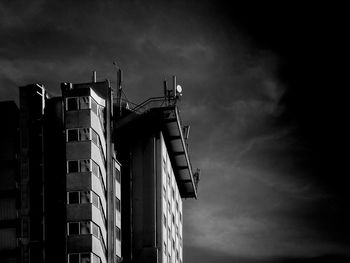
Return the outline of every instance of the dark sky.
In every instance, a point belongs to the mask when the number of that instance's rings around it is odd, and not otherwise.
[[[250,1],[230,3],[221,1],[29,1],[0,1],[0,96],[2,100],[18,100],[18,86],[33,83],[42,83],[54,95],[59,95],[59,83],[64,82],[86,82],[91,80],[91,70],[97,70],[98,80],[109,79],[115,84],[116,76],[112,63],[115,59],[124,72],[124,90],[130,100],[137,102],[162,94],[162,80],[175,74],[184,91],[180,106],[183,122],[191,124],[190,149],[193,168],[199,167],[202,171],[198,200],[184,200],[184,252],[185,262],[235,262],[239,263],[292,262],[346,262],[350,256],[350,213],[348,154],[347,101],[346,60],[348,31],[345,6],[288,2]]]

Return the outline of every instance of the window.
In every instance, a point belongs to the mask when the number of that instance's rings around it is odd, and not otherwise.
[[[171,207],[169,199],[168,201],[168,209],[169,213],[171,211]]]
[[[79,230],[79,222],[71,222],[69,223],[68,224],[68,235],[78,235],[80,233]]]
[[[120,241],[121,239],[121,231],[119,227],[116,227],[116,239]]]
[[[91,195],[90,191],[84,191],[80,192],[80,203],[91,203]]]
[[[79,110],[78,109],[78,102],[77,98],[67,98],[67,111]]]
[[[68,192],[68,202],[66,203],[71,204],[76,204],[80,203],[79,194],[79,192]]]
[[[173,225],[175,222],[175,217],[173,213],[172,215],[172,219]]]
[[[101,122],[103,125],[102,126],[104,127],[104,108],[102,107],[98,107],[98,117],[99,117]]]
[[[114,198],[116,199],[116,210],[120,212],[121,210],[121,202],[118,198]]]
[[[86,172],[90,171],[90,160],[80,160],[80,172]]]
[[[166,216],[167,215],[163,214],[163,221],[165,228],[166,226]]]
[[[93,98],[91,101],[91,109],[97,116],[98,112],[98,106],[95,100]]]
[[[121,183],[120,182],[120,178],[121,180],[120,175],[121,177],[120,171],[116,169],[116,178],[117,182]]]
[[[93,142],[98,146],[99,146],[99,137],[97,133],[92,129],[91,130],[91,137]]]
[[[171,230],[169,226],[168,228],[168,238],[170,238],[171,234]]]
[[[166,254],[167,250],[166,251],[167,248],[166,243],[165,241],[163,245],[164,249],[164,253]]]
[[[95,176],[99,177],[99,173],[100,175],[99,171],[99,167],[93,160],[92,163],[92,172]]]
[[[95,207],[99,208],[99,204],[100,202],[99,197],[96,193],[92,192],[92,203]]]
[[[80,255],[78,254],[68,254],[69,263],[80,263]]]
[[[89,103],[90,97],[80,97],[79,99],[79,103],[80,109],[88,109],[90,108]]]
[[[175,198],[175,191],[173,187],[172,189],[172,196],[174,200]]]
[[[179,206],[178,201],[176,199],[176,209],[178,212]]]
[[[91,261],[90,253],[82,253],[80,254],[81,258],[81,263],[90,263]]]
[[[73,141],[77,141],[79,140],[78,133],[78,129],[68,129],[67,132],[67,141],[69,142]]]
[[[82,128],[80,129],[79,130],[79,140],[81,141],[90,140],[90,129],[88,128]]]
[[[175,248],[175,241],[176,240],[172,239],[172,246],[174,250]]]
[[[100,237],[99,233],[100,233],[99,227],[94,223],[92,223],[92,234],[98,238]]]
[[[77,161],[68,161],[68,173],[77,172],[79,172],[79,162]]]

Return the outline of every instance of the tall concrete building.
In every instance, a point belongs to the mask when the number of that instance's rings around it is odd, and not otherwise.
[[[183,223],[182,198],[197,198],[197,173],[193,174],[187,148],[187,128],[182,125],[176,103],[178,96],[175,89],[166,90],[163,97],[151,98],[141,105],[131,108],[121,99],[120,82],[115,93],[108,81],[93,82],[80,84],[65,83],[61,84],[62,96],[50,98],[43,86],[37,84],[20,87],[20,109],[12,102],[0,102],[1,113],[6,112],[7,124],[2,133],[8,140],[2,145],[0,153],[0,262],[57,262],[80,263],[154,262],[183,263],[183,242],[182,229]]]

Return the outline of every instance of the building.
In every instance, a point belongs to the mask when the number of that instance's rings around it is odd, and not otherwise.
[[[18,218],[19,198],[19,156],[18,152],[19,148],[18,137],[18,130],[19,110],[14,102],[0,102],[0,116],[2,124],[6,123],[6,129],[2,128],[0,130],[0,135],[2,139],[0,150],[0,256],[1,262],[19,262],[20,257],[18,255],[20,251],[17,246],[18,226],[19,222]]]
[[[182,198],[197,198],[197,184],[188,155],[186,129],[181,123],[176,101],[176,90],[165,90],[165,96],[152,99],[132,109],[121,99],[120,84],[116,95],[108,81],[96,82],[95,77],[92,82],[80,84],[61,83],[62,96],[51,98],[42,85],[37,84],[20,87],[20,103],[19,111],[13,102],[0,102],[1,112],[10,112],[4,135],[8,139],[1,151],[0,191],[0,262],[57,262],[80,263],[154,262],[183,262],[182,255]],[[166,107],[153,106],[156,101],[166,101]]]

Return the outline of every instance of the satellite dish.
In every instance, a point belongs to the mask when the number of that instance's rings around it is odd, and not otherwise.
[[[179,85],[177,85],[176,88],[176,92],[178,93],[182,93],[182,87]]]

